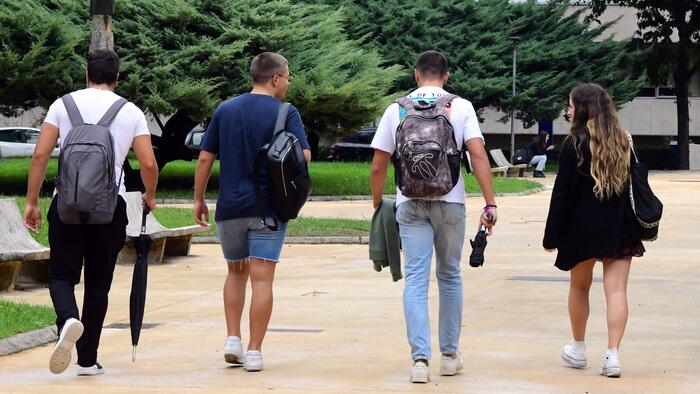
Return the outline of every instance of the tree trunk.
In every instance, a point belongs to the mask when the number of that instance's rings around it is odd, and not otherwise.
[[[89,52],[91,53],[99,49],[107,49],[114,50],[114,39],[112,31],[112,17],[108,15],[93,15],[93,28],[91,34],[91,42]]]
[[[678,59],[674,73],[674,82],[676,91],[678,147],[679,153],[679,169],[684,170],[689,170],[689,164],[689,88],[692,75],[690,71],[690,67],[687,55],[681,54]]]

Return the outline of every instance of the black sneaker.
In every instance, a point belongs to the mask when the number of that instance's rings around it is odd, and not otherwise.
[[[533,176],[535,178],[544,178],[546,177],[544,173],[541,171],[534,171]]]

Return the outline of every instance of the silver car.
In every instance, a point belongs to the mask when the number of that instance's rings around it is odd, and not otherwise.
[[[6,158],[9,157],[31,157],[34,152],[35,146],[38,140],[40,130],[35,128],[23,127],[0,127],[0,157]],[[56,158],[59,154],[58,146],[53,151],[51,156]]]

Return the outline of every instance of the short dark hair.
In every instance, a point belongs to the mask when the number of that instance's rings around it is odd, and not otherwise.
[[[107,49],[99,49],[90,53],[88,57],[88,63],[87,72],[89,81],[95,84],[114,84],[117,80],[119,69],[119,58],[114,51]]]
[[[254,83],[264,83],[270,80],[274,75],[283,75],[288,64],[287,59],[277,53],[269,52],[263,52],[255,57],[251,62],[250,73]]]
[[[418,58],[416,68],[425,78],[441,78],[447,74],[448,70],[448,66],[447,59],[443,53],[435,50],[430,50],[422,53]]]

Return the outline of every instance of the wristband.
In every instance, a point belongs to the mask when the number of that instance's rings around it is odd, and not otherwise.
[[[492,208],[496,209],[497,207],[498,206],[491,204],[489,204],[485,206],[484,209],[485,210],[490,209],[488,208]]]

